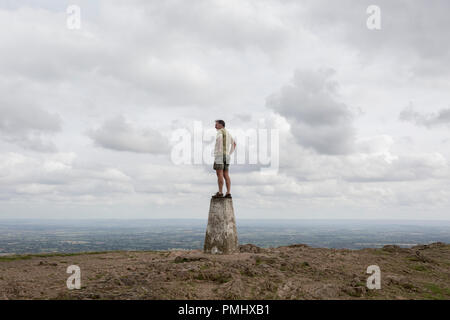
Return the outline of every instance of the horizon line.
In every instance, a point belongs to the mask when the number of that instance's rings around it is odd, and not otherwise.
[[[402,219],[380,218],[236,218],[236,220],[309,220],[318,221],[327,220],[366,221],[446,221],[450,222],[450,219]],[[15,220],[62,220],[66,221],[69,220],[73,221],[86,220],[86,221],[93,220],[125,220],[129,221],[138,220],[204,220],[209,218],[207,217],[203,218],[0,218],[0,221]]]

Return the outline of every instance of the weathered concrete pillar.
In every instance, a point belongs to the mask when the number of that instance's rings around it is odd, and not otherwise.
[[[221,254],[229,254],[239,251],[235,218],[232,200],[231,198],[211,198],[209,213],[204,245],[204,253]]]

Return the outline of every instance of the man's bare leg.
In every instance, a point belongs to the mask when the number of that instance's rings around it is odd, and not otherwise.
[[[224,175],[223,170],[216,170],[217,177],[218,179],[218,183],[219,193],[222,194],[223,187],[224,181]]]
[[[228,170],[224,170],[223,173],[223,175],[225,179],[226,184],[227,192],[226,194],[230,194],[231,190],[231,182],[228,172]]]

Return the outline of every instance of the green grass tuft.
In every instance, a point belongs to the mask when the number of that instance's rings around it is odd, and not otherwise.
[[[96,251],[86,252],[64,253],[51,253],[29,254],[12,255],[8,256],[0,256],[0,261],[6,261],[23,260],[27,260],[32,258],[35,257],[45,258],[50,257],[61,257],[72,256],[85,255],[104,254],[108,253],[121,252],[118,250],[114,251]]]

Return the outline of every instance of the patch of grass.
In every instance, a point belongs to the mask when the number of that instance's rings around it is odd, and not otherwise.
[[[100,279],[106,275],[100,273],[98,274],[96,274],[94,278],[96,280]]]
[[[251,272],[250,272],[247,270],[241,270],[240,273],[242,276],[251,277],[255,277],[255,275]]]
[[[423,298],[427,300],[442,300],[438,298],[431,294],[427,293],[423,295]]]
[[[344,291],[344,292],[353,297],[361,297],[365,291],[360,287],[351,287],[353,288],[349,288],[345,290]]]
[[[208,280],[220,283],[225,283],[231,280],[233,278],[229,275],[219,274],[206,274],[200,273],[192,278],[199,280]]]
[[[15,255],[11,256],[2,256],[0,257],[0,261],[6,261],[23,260],[27,260],[32,258],[32,256],[26,255]]]
[[[243,276],[245,276],[252,277],[252,278],[256,276],[256,273],[250,268],[245,268],[242,270],[240,270],[240,274]]]
[[[371,252],[374,254],[379,255],[390,255],[390,252],[384,250],[380,248],[379,249],[375,249]]]
[[[13,255],[7,256],[0,256],[0,261],[4,261],[25,260],[30,259],[34,257],[39,257],[43,258],[50,257],[62,257],[71,256],[88,255],[105,254],[109,253],[124,252],[121,250],[115,250],[111,251],[91,251],[85,252],[63,253],[50,253],[28,254]],[[138,251],[141,252],[156,252],[155,251],[148,251]]]
[[[274,293],[266,293],[265,297],[264,298],[264,299],[269,300],[275,300],[277,297],[278,296]]]
[[[213,280],[216,282],[223,283],[229,282],[231,279],[232,278],[226,275],[221,275],[217,277]]]
[[[403,289],[411,290],[415,290],[416,288],[415,286],[410,283],[405,283],[401,284],[401,287],[405,288]]]
[[[76,298],[72,296],[67,293],[58,293],[58,295],[52,298],[49,299],[52,300],[72,300],[76,299]]]
[[[422,265],[410,265],[410,268],[417,271],[428,271],[428,268]]]
[[[379,290],[373,289],[372,290],[368,290],[366,291],[366,295],[370,297],[374,297],[379,295]]]
[[[200,273],[196,275],[192,278],[199,280],[208,280],[208,278],[202,273]]]
[[[160,250],[132,250],[128,252],[141,253],[158,253],[162,251]]]
[[[421,261],[421,260],[414,256],[412,257],[407,257],[407,260],[417,262],[417,261]]]
[[[428,284],[425,284],[425,288],[432,292],[430,293],[432,294],[427,293],[425,295],[427,299],[447,300],[450,295],[450,289],[448,288],[439,287],[438,285],[431,283]]]
[[[176,257],[174,261],[172,262],[175,263],[181,263],[190,262],[191,260],[185,257]]]
[[[309,263],[307,262],[303,262],[301,265],[302,268],[305,268],[310,267]]]

